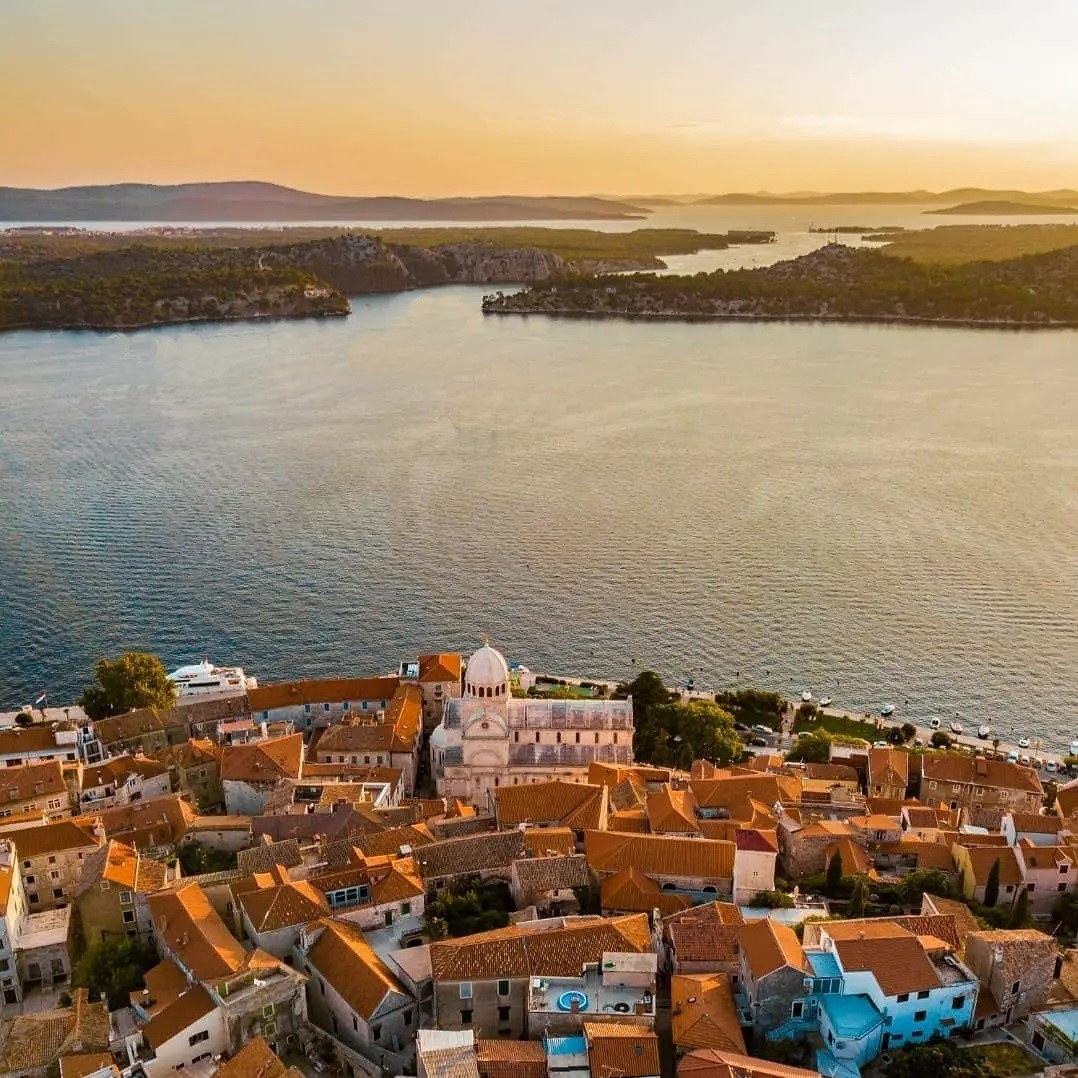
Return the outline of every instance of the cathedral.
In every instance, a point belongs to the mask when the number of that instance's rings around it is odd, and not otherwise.
[[[491,791],[500,786],[525,784],[555,779],[586,781],[590,762],[632,764],[633,721],[632,700],[558,700],[512,697],[509,670],[504,656],[487,643],[472,655],[465,670],[463,697],[447,700],[440,725],[432,732],[430,740],[431,766],[439,796],[457,798],[482,809],[488,808]]]

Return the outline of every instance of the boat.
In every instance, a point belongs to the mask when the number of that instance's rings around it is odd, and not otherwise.
[[[957,720],[952,720],[949,725],[951,732],[957,735],[961,735],[963,732],[962,724]]]
[[[978,739],[986,740],[990,737],[991,730],[989,724],[981,724],[978,728],[977,733]]]
[[[1074,756],[1078,756],[1078,739],[1071,741],[1070,748],[1070,755]]]
[[[831,706],[832,702],[832,698],[829,696],[822,698],[819,702],[819,707],[824,708]]]
[[[182,666],[167,675],[169,681],[175,685],[179,697],[210,695],[240,695],[250,689],[259,687],[255,676],[246,675],[242,667],[216,667],[207,659],[201,663]]]
[[[880,711],[881,716],[885,718],[889,717],[895,713],[895,706],[892,704],[885,704]]]
[[[931,729],[935,730],[939,730],[941,727],[941,719],[938,717],[932,717],[929,721],[929,725]]]
[[[810,690],[806,689],[801,693],[801,697],[802,701],[806,702],[811,702],[813,695]]]
[[[1027,737],[1021,737],[1017,742],[1018,747],[1024,749],[1029,748],[1030,744],[1030,739]]]

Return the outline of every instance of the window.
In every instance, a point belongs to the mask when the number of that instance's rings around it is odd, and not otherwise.
[[[201,1031],[189,1037],[189,1045],[193,1046],[209,1039],[209,1031]]]
[[[377,1041],[380,1039],[381,1031],[381,1025],[372,1025],[370,1028],[371,1036],[373,1040]]]
[[[965,995],[958,995],[952,999],[951,1005],[953,1009],[961,1009],[965,1003]]]
[[[304,714],[310,714],[312,710],[312,705],[308,703],[304,705]]]
[[[498,996],[508,996],[510,991],[510,983],[508,979],[502,979],[498,981]]]
[[[461,982],[459,986],[459,997],[462,999],[471,999],[473,994],[472,982]]]
[[[461,1024],[466,1025],[470,1025],[472,1021],[472,1009],[461,1009]]]
[[[358,1019],[354,1014],[352,1020],[354,1030],[358,1032]]]
[[[32,886],[36,884],[36,879],[34,875],[27,875],[24,879],[24,881],[27,885]],[[103,883],[107,883],[107,881],[102,881]]]
[[[803,1001],[796,1001],[792,1005],[791,1012],[792,1018],[799,1018],[803,1017],[804,1005]]]
[[[346,711],[350,711],[350,705],[348,701],[342,701],[342,710]]]
[[[49,865],[57,863],[56,862],[56,857],[54,856],[49,856],[48,861]]]
[[[1026,889],[1029,892],[1033,892],[1035,889],[1035,883],[1031,882],[1027,884]]]
[[[135,917],[134,912],[130,910],[124,910],[122,913],[122,919],[125,924],[129,924],[134,923]]]
[[[122,905],[128,905],[132,903],[133,897],[132,892],[126,891],[120,892],[119,900]]]
[[[1057,885],[1057,891],[1061,892],[1065,892],[1067,889],[1067,884],[1064,882],[1062,882]]]
[[[49,878],[54,881],[60,880],[61,876],[59,872],[54,870],[50,870],[49,874]]]
[[[323,704],[323,708],[324,712],[330,712],[331,708],[331,706],[328,702]]]
[[[266,1019],[271,1018],[274,1014],[274,1006],[271,1002],[263,1007],[263,1018]]]
[[[905,993],[902,993],[897,996],[897,1002],[907,1002],[909,999],[909,992]]]
[[[1017,981],[1012,984],[1011,989],[1011,994],[1015,995],[1019,994],[1021,987],[1021,981]]]
[[[510,1019],[510,1007],[506,1006],[500,1006],[498,1009],[498,1018],[500,1022],[508,1022]]]
[[[926,990],[917,992],[917,999],[928,999],[930,995],[930,992]]]
[[[22,866],[24,870],[31,868],[31,861],[27,860],[23,860]]]
[[[914,1018],[914,1022],[924,1022],[927,1018],[927,1011],[923,1010],[915,1011]]]
[[[64,892],[62,888],[53,888],[53,898],[59,899],[64,897]]]
[[[411,902],[405,902],[401,904],[401,916],[407,916],[411,914]]]
[[[1069,865],[1066,864],[1062,864],[1059,870],[1060,874],[1066,874],[1069,869]]]
[[[594,744],[598,745],[600,741],[600,736],[599,732],[594,732]]]

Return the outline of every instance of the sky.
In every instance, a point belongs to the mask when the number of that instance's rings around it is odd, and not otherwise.
[[[166,183],[259,178],[324,193],[429,196],[480,194],[674,194],[755,191],[942,189],[966,185],[1034,189],[1078,186],[1078,7],[1076,0],[618,0],[50,0],[0,0],[0,185],[38,187],[129,181]]]

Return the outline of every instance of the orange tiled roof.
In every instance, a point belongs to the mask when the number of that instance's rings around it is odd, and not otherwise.
[[[909,775],[909,756],[907,752],[894,748],[881,748],[868,749],[868,773],[870,785],[875,784],[906,787]]]
[[[760,1058],[714,1049],[704,1049],[690,1052],[681,1061],[678,1067],[678,1078],[743,1078],[750,1074],[755,1078],[821,1078],[817,1071],[773,1062]]]
[[[591,880],[584,855],[571,854],[522,859],[515,862],[513,869],[522,892],[528,897],[554,890],[570,890],[588,886]]]
[[[1078,814],[1078,778],[1058,787],[1055,808],[1057,813],[1065,819]]]
[[[199,886],[192,882],[175,889],[150,896],[148,903],[158,936],[200,980],[215,980],[235,973],[243,966],[247,953],[239,942],[229,931]]]
[[[677,790],[665,785],[647,797],[646,809],[650,830],[654,833],[699,834],[700,829],[696,817],[696,801],[691,789]]]
[[[85,1078],[90,1075],[106,1069],[116,1078],[119,1076],[120,1072],[114,1061],[111,1052],[94,1052],[86,1053],[81,1052],[60,1056],[59,1060],[60,1070],[60,1078]]]
[[[33,799],[55,795],[61,795],[67,808],[67,790],[60,761],[36,762],[17,767],[5,768],[0,773],[0,804],[14,804]]]
[[[1001,885],[1017,885],[1022,883],[1024,879],[1016,850],[1010,847],[986,846],[973,846],[961,843],[969,857],[976,887],[986,885],[994,863],[998,860],[1000,864],[999,881]]]
[[[172,1002],[156,1013],[143,1027],[142,1033],[156,1053],[167,1042],[181,1034],[197,1021],[214,1010],[216,1005],[208,992],[199,983],[190,986]]]
[[[359,703],[363,701],[390,700],[401,681],[397,676],[390,677],[320,679],[304,680],[263,686],[247,691],[251,711],[255,713],[298,705],[330,703]]]
[[[1011,789],[1039,794],[1043,793],[1042,785],[1036,772],[1032,768],[1007,761],[962,755],[941,753],[925,755],[922,759],[923,780]]]
[[[843,968],[848,973],[862,971],[871,972],[885,995],[890,996],[939,988],[941,981],[927,954],[921,938],[894,925],[895,934],[886,935],[870,932],[862,925],[858,937],[836,939],[835,946]]]
[[[671,1023],[674,1044],[680,1052],[700,1048],[714,1048],[744,1053],[746,1048],[729,976],[721,973],[687,974],[671,976]]]
[[[572,830],[567,827],[548,827],[544,828],[527,828],[522,834],[525,850],[529,856],[540,857],[556,854],[573,854],[576,849],[575,840]]]
[[[92,821],[80,819],[68,819],[21,829],[7,836],[15,845],[20,859],[32,859],[42,855],[97,846],[102,844],[103,838],[95,835]]]
[[[246,744],[225,747],[222,752],[221,779],[248,782],[273,782],[286,778],[296,779],[300,777],[303,754],[303,735],[295,734],[286,737]]]
[[[419,682],[424,683],[449,682],[459,682],[464,662],[460,653],[438,653],[419,656]]]
[[[616,872],[631,866],[647,875],[693,877],[715,879],[732,878],[735,847],[732,842],[703,839],[588,831],[585,835],[585,851],[590,867],[596,872]]]
[[[690,785],[699,806],[703,809],[727,808],[732,819],[745,820],[750,819],[753,813],[752,800],[771,806],[778,802],[795,802],[800,800],[801,782],[797,777],[768,774],[741,776],[722,776],[712,779],[692,781]]]
[[[658,883],[629,866],[619,872],[602,880],[600,887],[600,903],[603,911],[638,912],[650,913],[657,908],[664,917],[693,906],[691,896],[662,891]]]
[[[110,1032],[108,1012],[105,1003],[89,1003],[87,989],[81,988],[72,992],[72,1003],[70,1007],[16,1016],[11,1022],[6,1040],[0,1048],[0,1072],[13,1073],[44,1069],[55,1063],[60,1056],[86,1052],[103,1052],[108,1049]]]
[[[186,834],[188,827],[195,818],[195,813],[188,802],[177,793],[146,800],[139,800],[105,809],[95,814],[95,818],[100,820],[108,837],[120,838],[128,844],[139,847],[150,845],[161,846],[174,844]]]
[[[594,1022],[584,1021],[583,1028],[589,1051],[589,1062],[592,1075],[607,1078],[650,1078],[661,1073],[658,1038],[656,1034],[638,1025],[620,1022]]]
[[[603,953],[609,951],[644,953],[652,949],[647,917],[641,913],[626,916],[605,918],[587,917],[564,919],[563,927],[538,931],[519,924],[500,929],[431,944],[430,951],[434,979],[447,981],[492,979],[497,977],[538,975],[571,977],[580,976],[584,963],[600,961]]]
[[[736,962],[738,954],[738,930],[744,919],[738,907],[730,903],[713,902],[664,918],[664,933],[672,944],[678,963]]]
[[[844,875],[861,875],[873,879],[877,879],[878,875],[869,858],[864,848],[854,842],[849,838],[843,838],[838,841],[829,845],[825,851],[825,862],[829,865],[831,860],[835,853],[839,854]]]
[[[258,873],[232,885],[233,894],[257,933],[273,932],[289,926],[304,924],[317,919],[330,911],[328,903],[322,893],[306,881],[292,881],[280,878],[282,871],[279,867],[277,873]]]
[[[496,811],[499,825],[504,828],[516,827],[520,824],[554,823],[577,830],[604,827],[607,798],[607,789],[601,785],[582,784],[557,780],[514,786],[501,786],[495,790]]]
[[[241,1049],[229,1060],[220,1066],[215,1073],[214,1078],[287,1078],[302,1078],[301,1072],[294,1068],[288,1068],[270,1048],[263,1036],[259,1035],[245,1043]]]
[[[745,957],[754,978],[758,979],[786,966],[810,972],[810,967],[800,942],[792,928],[766,917],[740,926],[737,933],[738,944],[741,952]]]
[[[325,919],[316,922],[312,929],[321,930],[321,934],[308,950],[307,959],[317,971],[345,1000],[353,1011],[369,1021],[388,993],[406,995],[405,990],[367,942],[362,931],[350,922]]]
[[[548,1078],[547,1057],[541,1042],[498,1039],[476,1039],[475,1044],[475,1057],[482,1078]],[[428,1072],[433,1078],[434,1072],[428,1068]]]

